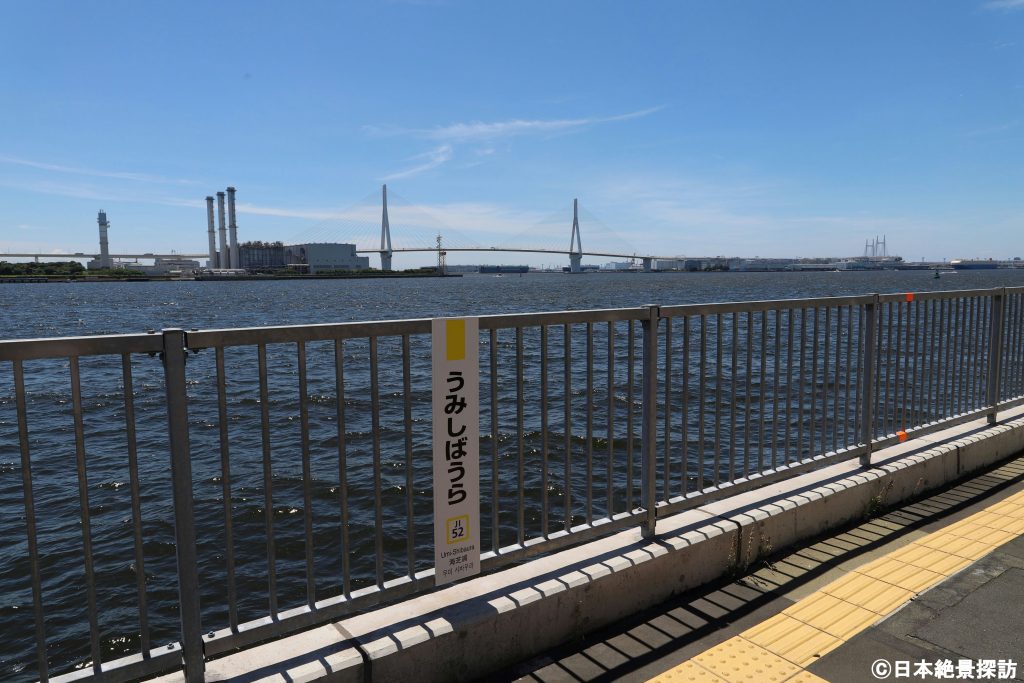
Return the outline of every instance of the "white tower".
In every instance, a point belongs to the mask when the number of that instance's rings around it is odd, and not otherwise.
[[[218,268],[231,268],[230,259],[227,242],[227,236],[225,222],[225,192],[217,192],[219,231],[219,243],[220,247],[218,263]]]
[[[207,268],[213,269],[218,267],[218,256],[216,246],[216,239],[214,217],[214,198],[211,196],[206,196],[207,207],[208,229],[209,252]]]
[[[392,257],[393,253],[391,241],[387,204],[387,193],[385,184],[382,189],[383,204],[380,254],[381,252],[381,267],[382,271],[392,271]]]
[[[581,272],[582,249],[580,235],[580,231],[578,219],[578,199],[574,198],[573,209],[573,217],[572,232],[569,251],[570,261],[570,272],[575,273]]]
[[[235,193],[236,191],[234,187],[227,187],[228,213],[228,219],[230,246],[230,258],[231,268],[240,268],[239,250],[237,235],[237,229],[235,205]]]
[[[99,268],[106,269],[112,268],[112,261],[109,254],[108,239],[108,233],[109,223],[105,211],[101,210],[98,213],[98,218],[100,245],[100,259]]]

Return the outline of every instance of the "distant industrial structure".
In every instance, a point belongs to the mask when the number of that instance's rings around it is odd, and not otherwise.
[[[100,254],[86,263],[89,270],[128,269],[147,275],[169,275],[192,276],[203,272],[214,275],[239,275],[251,272],[269,273],[287,270],[300,273],[314,274],[332,271],[364,270],[369,268],[369,257],[357,255],[355,244],[333,243],[306,243],[287,245],[279,241],[271,243],[259,241],[239,243],[236,204],[236,188],[228,187],[225,192],[217,192],[217,223],[215,227],[214,196],[206,196],[206,208],[208,247],[207,263],[204,269],[199,261],[172,255],[140,254],[129,260],[114,260],[110,254],[108,236],[110,224],[105,211],[100,210],[98,215]],[[139,258],[153,260],[152,264],[139,263]],[[383,221],[387,221],[386,208]]]

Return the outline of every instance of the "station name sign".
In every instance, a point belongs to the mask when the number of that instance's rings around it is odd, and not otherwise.
[[[480,573],[479,408],[479,362],[478,358],[479,322],[474,318],[440,318],[432,320],[432,386],[435,584],[441,585]]]

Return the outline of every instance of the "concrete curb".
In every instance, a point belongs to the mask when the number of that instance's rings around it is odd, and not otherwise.
[[[659,520],[654,539],[641,539],[639,529],[629,530],[514,567],[208,662],[207,681],[441,681],[474,679],[517,662],[744,567],[762,557],[864,517],[872,506],[898,503],[946,485],[1024,450],[1024,407],[1006,412],[1002,424],[989,426],[981,419],[874,453],[872,469],[863,469],[853,460]],[[166,682],[183,680],[180,673],[157,679]]]

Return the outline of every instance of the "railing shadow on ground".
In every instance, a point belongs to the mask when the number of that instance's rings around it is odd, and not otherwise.
[[[583,681],[594,683],[651,678],[650,672],[638,673],[663,659],[668,670],[667,657],[677,664],[731,637],[736,623],[753,625],[781,611],[787,604],[779,599],[850,561],[896,541],[925,526],[938,523],[1024,480],[1024,459],[1019,459],[991,467],[985,472],[949,486],[937,494],[925,494],[914,501],[801,543],[799,547],[758,559],[756,568],[683,594],[615,624],[502,671],[487,676],[486,681]]]

